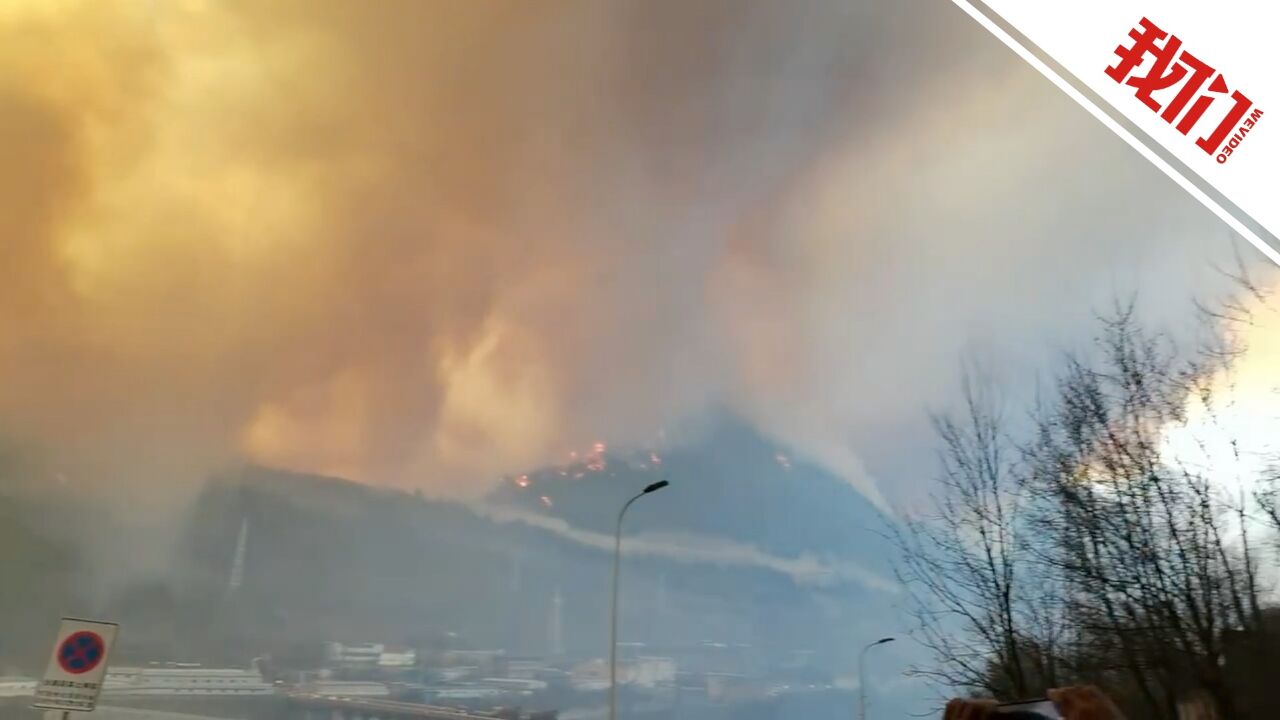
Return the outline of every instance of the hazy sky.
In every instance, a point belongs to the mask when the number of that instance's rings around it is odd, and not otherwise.
[[[0,275],[0,433],[51,450],[74,479],[183,485],[237,458],[461,497],[484,492],[499,475],[560,458],[597,440],[623,446],[675,441],[717,411],[737,412],[779,442],[835,471],[877,503],[911,491],[882,479],[919,460],[922,411],[949,403],[962,356],[984,356],[1010,377],[1028,377],[1050,352],[1087,341],[1094,309],[1134,290],[1166,321],[1187,317],[1191,295],[1221,289],[1209,261],[1231,262],[1231,240],[1217,221],[944,0],[901,2],[422,2],[9,0],[0,12],[0,223],[6,229]]]

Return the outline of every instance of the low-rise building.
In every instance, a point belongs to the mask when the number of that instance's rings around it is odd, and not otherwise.
[[[105,695],[269,695],[274,693],[274,687],[264,679],[258,669],[218,668],[208,668],[191,664],[169,664],[141,667],[121,667],[108,669],[101,692]]]
[[[326,659],[330,666],[344,668],[367,667],[371,668],[376,666],[384,648],[383,644],[375,643],[369,643],[350,645],[337,642],[329,642],[326,647]]]
[[[570,672],[570,685],[575,690],[586,692],[606,690],[609,686],[609,669],[607,660],[597,658],[580,663],[572,668]]]
[[[448,650],[435,657],[432,664],[438,666],[466,666],[482,668],[486,671],[491,671],[501,666],[506,660],[506,650]]]
[[[369,643],[349,645],[331,641],[326,647],[326,659],[331,667],[346,669],[373,668],[396,669],[413,668],[416,664],[416,652],[411,648],[385,645],[381,643]]]
[[[417,660],[415,650],[411,648],[392,646],[385,646],[378,658],[377,666],[388,669],[402,669],[415,667]]]
[[[667,657],[642,656],[618,661],[618,684],[649,688],[675,684],[677,667],[674,659]],[[588,691],[607,689],[609,684],[609,669],[607,661],[603,659],[592,659],[575,666],[570,672],[570,684],[575,690]]]
[[[316,695],[344,698],[357,697],[387,697],[391,695],[390,688],[384,683],[369,681],[318,680],[302,688],[305,692]]]
[[[649,688],[673,684],[676,678],[677,665],[674,659],[669,657],[639,656],[619,663],[619,683]]]

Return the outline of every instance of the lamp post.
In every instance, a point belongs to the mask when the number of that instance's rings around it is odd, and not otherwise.
[[[867,651],[873,647],[891,642],[896,639],[892,637],[885,637],[865,645],[860,652],[858,664],[859,680],[859,720],[866,720],[866,692],[865,669],[865,658]]]
[[[622,507],[618,514],[615,535],[615,547],[612,580],[612,591],[610,621],[610,671],[609,694],[609,720],[617,720],[617,668],[618,598],[622,523],[626,512],[635,501],[644,496],[668,486],[669,482],[665,479],[646,486],[642,491],[629,499]]]

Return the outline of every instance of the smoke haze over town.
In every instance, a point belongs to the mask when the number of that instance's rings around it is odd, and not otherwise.
[[[1030,401],[1052,359],[1093,342],[1099,310],[1134,297],[1144,319],[1177,335],[1196,333],[1194,300],[1216,301],[1239,288],[1223,267],[1269,288],[1276,278],[1211,215],[948,3],[724,0],[507,3],[327,0],[122,2],[7,0],[0,16],[0,400],[0,484],[75,497],[114,530],[105,538],[68,531],[103,591],[80,607],[117,608],[138,578],[221,586],[242,518],[351,532],[350,559],[370,558],[378,542],[430,545],[436,564],[404,574],[403,597],[425,597],[444,575],[479,593],[510,568],[509,545],[528,544],[532,624],[560,586],[588,597],[606,570],[618,487],[578,501],[574,493],[616,471],[634,485],[681,471],[654,505],[701,481],[707,505],[638,517],[636,587],[674,608],[669,644],[721,617],[779,625],[733,642],[778,646],[802,637],[835,675],[848,676],[861,637],[893,622],[900,593],[877,532],[928,495],[936,468],[929,414],[958,406],[961,369],[978,365],[1002,378],[1006,397]],[[324,628],[336,615],[289,574],[303,544],[254,524],[250,541],[269,557],[245,582],[273,583],[246,613],[269,627]],[[456,627],[538,649],[546,633],[490,628],[499,601],[473,608],[461,591],[431,606]],[[1239,379],[1262,389],[1280,352],[1280,324],[1263,315],[1247,332]],[[409,551],[346,576],[352,585],[381,582],[417,561]],[[370,634],[418,610],[360,600]],[[893,708],[913,707],[925,692],[886,672]],[[458,561],[431,523],[458,522],[454,539],[484,547]],[[295,491],[297,476],[340,478],[368,488]],[[387,491],[425,505],[432,520],[405,519]],[[568,638],[583,654],[604,641],[596,626]],[[603,603],[565,600],[598,627]],[[340,509],[348,491],[367,515],[358,523]],[[838,621],[857,632],[835,640],[824,628]],[[285,619],[284,601],[315,605]],[[538,484],[524,492],[512,479],[533,474]],[[592,451],[610,467],[582,469]],[[768,518],[768,504],[796,515]]]

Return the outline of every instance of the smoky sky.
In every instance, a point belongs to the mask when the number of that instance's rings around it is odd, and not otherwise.
[[[1083,341],[1097,304],[1135,290],[1165,319],[1186,315],[1192,294],[1216,290],[1210,259],[1229,253],[1229,237],[1213,218],[946,2],[758,2],[236,2],[106,2],[8,3],[0,13],[0,244],[0,433],[54,455],[68,476],[100,486],[182,487],[219,465],[243,460],[462,497],[480,495],[498,479],[600,441],[623,447],[674,443],[719,413],[737,413],[782,445],[836,472],[878,505],[903,490],[881,480],[928,443],[916,435],[925,409],[950,403],[961,358],[977,352],[1013,374],[1051,349]]]

